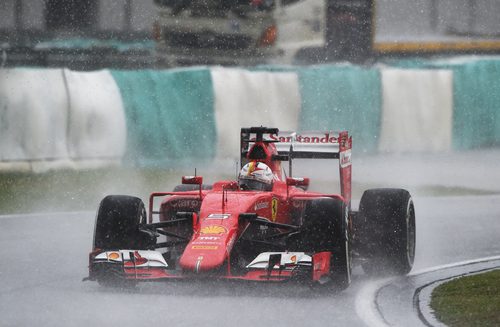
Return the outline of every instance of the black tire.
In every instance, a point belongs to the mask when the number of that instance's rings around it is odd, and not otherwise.
[[[134,249],[138,250],[151,248],[155,244],[156,240],[151,234],[139,231],[140,224],[146,223],[146,211],[143,201],[139,198],[131,196],[119,195],[111,195],[105,197],[101,202],[98,210],[95,225],[93,245],[95,249],[107,250]]]
[[[415,220],[415,208],[410,193],[402,189],[374,189],[365,191],[361,199],[358,217],[360,221],[357,229],[359,233],[361,254],[366,260],[362,265],[365,272],[371,275],[391,274],[404,275],[412,270],[415,254],[416,235]]]
[[[111,195],[105,197],[101,202],[97,214],[94,233],[94,239],[93,243],[94,249],[99,249],[103,251],[127,249],[132,250],[142,250],[153,248],[156,241],[155,236],[150,233],[139,231],[140,224],[146,223],[146,213],[143,201],[139,198],[130,196],[118,195]],[[129,280],[125,279],[123,267],[106,264],[98,264],[93,267],[93,273],[94,277],[100,285],[108,287],[133,288],[136,284],[136,280]]]
[[[331,280],[327,283],[330,288],[337,290],[343,290],[349,286],[351,279],[351,261],[350,236],[348,230],[348,211],[343,201],[337,199],[327,198],[313,200],[307,203],[305,210],[301,236],[301,242],[300,246],[303,251],[315,253],[319,252],[328,251],[332,252],[331,263]]]
[[[189,184],[181,184],[174,187],[173,192],[180,192],[191,191],[195,191],[199,190],[199,185]],[[202,190],[210,190],[212,189],[212,185],[204,184],[202,184]]]

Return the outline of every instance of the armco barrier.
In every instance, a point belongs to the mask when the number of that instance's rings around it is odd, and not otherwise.
[[[451,59],[439,60],[409,60],[387,63],[393,67],[427,69],[450,69],[453,73],[453,125],[452,142],[454,150],[465,150],[483,147],[500,145],[500,57],[459,57]]]
[[[461,64],[448,66],[454,73],[454,115],[453,138],[454,148],[458,150],[469,149],[480,147],[496,145],[500,145],[500,60],[481,60],[468,62]]]
[[[125,152],[126,129],[123,108],[116,84],[108,72],[83,73],[54,69],[0,69],[0,170],[41,172],[52,169],[70,168],[74,169],[99,167],[119,163]]]
[[[365,152],[373,152],[377,150],[378,140],[380,133],[381,101],[381,86],[379,72],[376,68],[368,69],[348,65],[343,66],[321,66],[299,70],[300,90],[302,104],[299,127],[302,130],[348,130],[353,137],[356,151]]]
[[[453,93],[452,86],[452,72],[448,70],[389,69],[381,69],[383,103],[381,131],[379,146],[379,151],[398,152],[428,152],[447,151],[451,150],[452,124],[452,97]]]
[[[64,160],[68,158],[67,143],[67,131],[68,99],[61,69],[36,70],[28,69],[0,69],[0,161],[6,163],[11,161],[10,167],[15,170],[17,165],[23,165],[20,163],[38,160]]]
[[[217,131],[217,158],[239,158],[239,135],[241,127],[258,126],[275,126],[283,130],[296,130],[299,122],[300,102],[299,84],[297,74],[293,72],[253,72],[241,69],[227,69],[217,68],[211,70],[215,97],[215,112]]]
[[[101,159],[112,158],[120,159],[124,156],[126,147],[126,127],[124,110],[119,90],[109,71],[83,72],[76,72],[65,69],[63,72],[67,86],[69,97],[68,134],[68,151],[71,158],[77,160]]]
[[[394,63],[368,68],[349,65],[330,65],[310,67],[265,67],[252,70],[217,68],[198,68],[155,71],[121,71],[82,73],[58,70],[0,69],[0,169],[37,169],[91,166],[115,162],[124,156],[124,164],[162,167],[189,162],[209,162],[215,158],[234,158],[237,154],[239,127],[258,124],[301,130],[349,130],[353,136],[355,152],[396,151],[446,151],[450,148],[460,150],[500,144],[500,58],[456,61],[418,61]]]
[[[206,68],[193,69],[154,71],[150,70],[138,71],[112,71],[113,76],[119,87],[124,104],[127,123],[127,152],[125,160],[127,164],[143,166],[157,166],[174,165],[193,160],[210,160],[214,157],[216,149],[217,131],[215,126],[213,90],[210,70]]]

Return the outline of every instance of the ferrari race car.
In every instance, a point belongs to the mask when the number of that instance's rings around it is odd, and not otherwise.
[[[185,176],[173,192],[154,193],[150,195],[148,213],[142,200],[136,197],[112,194],[103,199],[97,213],[92,251],[89,256],[89,279],[104,285],[134,285],[140,281],[211,278],[263,282],[278,282],[293,281],[342,290],[350,284],[353,261],[359,262],[367,273],[406,274],[412,269],[415,251],[415,210],[410,194],[404,189],[374,189],[365,191],[360,201],[359,211],[351,210],[351,153],[352,139],[347,132],[315,132],[301,133],[279,132],[278,128],[253,127],[241,129],[241,173],[238,181],[225,180],[209,185],[203,184],[202,176]],[[340,194],[328,194],[308,191],[309,179],[293,177],[292,173],[293,159],[339,159]],[[281,163],[288,161],[288,175]]]

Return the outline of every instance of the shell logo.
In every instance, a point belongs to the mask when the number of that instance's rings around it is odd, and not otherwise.
[[[120,258],[120,254],[116,252],[112,252],[107,254],[108,260],[118,260]]]
[[[291,256],[290,261],[291,259],[291,262],[295,264],[297,262],[297,258],[296,255],[292,255],[294,256]]]
[[[211,225],[209,226],[203,227],[200,231],[201,234],[213,234],[218,235],[222,234],[227,233],[227,231],[225,227],[217,225]]]

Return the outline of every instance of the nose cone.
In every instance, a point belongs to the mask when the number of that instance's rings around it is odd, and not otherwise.
[[[201,232],[195,236],[187,246],[180,259],[180,265],[184,271],[198,273],[214,271],[220,268],[225,263],[235,238],[236,234],[227,232],[227,229],[221,226],[215,226],[219,228],[211,228],[201,229]]]

